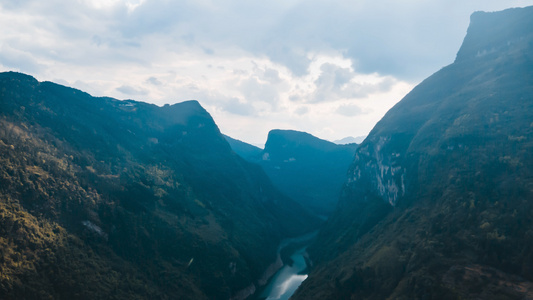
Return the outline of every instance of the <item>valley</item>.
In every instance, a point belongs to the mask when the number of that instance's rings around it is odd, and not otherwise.
[[[475,12],[454,62],[429,76],[386,113],[362,142],[339,145],[301,131],[272,128],[262,149],[223,134],[209,112],[196,100],[160,106],[139,101],[92,96],[88,93],[17,72],[0,72],[0,299],[454,299],[530,299],[533,294],[533,46],[533,6],[493,12]]]
[[[253,298],[254,299],[272,300],[277,299],[289,299],[290,297],[307,277],[310,262],[306,250],[309,244],[315,239],[318,232],[316,231],[302,236],[283,240],[278,247],[279,258],[282,262],[283,266],[270,278],[266,286],[257,292]]]
[[[6,299],[41,296],[94,299],[113,294],[115,298],[162,298],[169,297],[187,299],[228,298],[256,282],[275,258],[278,242],[283,238],[300,235],[316,228],[322,221],[305,211],[302,207],[276,190],[259,167],[246,162],[233,152],[206,111],[195,101],[160,107],[139,102],[123,102],[108,98],[94,98],[83,92],[47,82],[42,83],[27,75],[12,72],[0,74],[1,93],[0,97],[2,154],[1,158],[2,236],[1,290]]]

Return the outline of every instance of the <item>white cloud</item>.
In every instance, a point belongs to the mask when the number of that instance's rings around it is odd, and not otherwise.
[[[358,106],[357,105],[343,104],[344,105],[340,105],[336,110],[336,113],[346,116],[351,117],[359,115],[363,113],[363,110]]]
[[[396,82],[392,77],[385,77],[374,74],[365,75],[356,73],[350,68],[346,68],[330,63],[323,63],[320,68],[321,72],[319,76],[314,82],[316,87],[312,94],[308,99],[309,102],[334,101],[342,99],[353,99],[364,98],[371,94],[379,92],[388,92]]]
[[[251,117],[255,116],[256,112],[252,104],[246,102],[242,102],[237,98],[231,98],[226,101],[225,102],[222,107],[226,111],[230,113],[238,115]]]
[[[158,86],[162,85],[162,82],[155,77],[153,76],[149,77],[146,81],[146,82],[156,86]]]
[[[116,90],[123,94],[130,96],[148,95],[148,91],[146,89],[138,88],[133,87],[128,85],[123,85],[117,88],[116,89]]]
[[[7,45],[2,45],[0,48],[0,63],[6,68],[8,68],[23,72],[34,73],[38,73],[42,70],[44,66],[34,59],[31,53],[26,52],[22,50],[14,49]]]

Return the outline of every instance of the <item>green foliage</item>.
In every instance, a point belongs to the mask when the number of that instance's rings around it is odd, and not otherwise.
[[[300,234],[317,226],[317,220],[306,214],[303,209],[276,191],[260,168],[247,163],[234,154],[207,112],[195,101],[162,107],[133,101],[119,101],[108,98],[94,98],[85,93],[50,83],[40,83],[29,76],[16,73],[0,73],[0,191],[1,227],[0,238],[2,255],[0,293],[9,299],[225,299],[256,280],[274,259],[278,242],[285,237]]]

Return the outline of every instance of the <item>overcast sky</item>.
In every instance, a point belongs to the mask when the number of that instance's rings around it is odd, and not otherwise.
[[[211,114],[224,134],[255,144],[264,144],[268,131],[275,128],[305,131],[324,139],[333,140],[345,137],[366,135],[385,113],[420,81],[453,61],[468,27],[470,13],[478,10],[489,11],[533,5],[533,1],[469,0],[339,0],[335,1],[291,0],[252,1],[218,0],[182,0],[0,0],[0,71],[19,71],[32,75],[41,81],[48,80],[80,89],[96,96],[109,96],[119,99],[132,99],[163,105],[196,98]]]

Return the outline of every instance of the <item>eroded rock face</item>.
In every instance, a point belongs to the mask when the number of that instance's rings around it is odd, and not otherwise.
[[[521,52],[529,48],[532,37],[532,33],[530,29],[533,25],[533,19],[531,19],[531,8],[516,8],[498,12],[476,12],[471,15],[470,23],[467,34],[459,51],[456,58],[456,62],[477,59],[483,59],[489,56],[498,56]]]
[[[347,179],[347,185],[359,185],[365,173],[369,184],[383,200],[394,206],[399,198],[405,194],[405,169],[401,167],[402,154],[397,152],[387,153],[381,151],[384,145],[390,141],[390,137],[384,137],[382,136],[377,139],[369,140],[364,146],[360,148],[355,157],[353,165],[349,172],[349,176]],[[404,153],[406,149],[397,149]]]
[[[342,299],[451,298],[468,297],[495,298],[499,290],[508,297],[514,297],[510,290],[502,288],[501,281],[515,287],[520,297],[527,297],[533,276],[532,259],[529,251],[533,249],[533,188],[533,131],[533,7],[490,13],[474,13],[467,35],[455,62],[432,75],[416,87],[384,116],[357,150],[337,210],[321,232],[317,243],[308,250],[317,265],[296,295],[296,299]],[[472,282],[481,282],[479,293],[453,279],[460,275]]]

